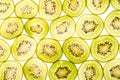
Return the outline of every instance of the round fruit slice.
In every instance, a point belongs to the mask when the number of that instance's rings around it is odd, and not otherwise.
[[[9,61],[2,63],[0,67],[0,80],[22,80],[23,73],[22,72],[22,67],[18,62],[14,61]]]
[[[57,40],[49,38],[47,38],[40,40],[40,42],[38,44],[36,52],[38,57],[39,58],[44,61],[47,62],[54,62],[60,59],[62,55],[62,50],[60,44]]]
[[[10,18],[6,18],[8,19],[4,20],[0,28],[0,32],[1,36],[2,36],[7,39],[12,39],[18,36],[22,33],[24,25],[23,26],[23,22],[20,18],[12,17]]]
[[[64,41],[66,42],[64,42],[62,47],[63,51],[68,59],[74,63],[79,63],[85,61],[89,56],[90,52],[89,47],[87,43],[81,39],[76,37],[71,37],[73,38],[70,38],[66,40]]]
[[[17,3],[15,8],[15,12],[18,17],[25,18],[31,18],[35,16],[36,16],[36,15],[38,11],[38,7],[36,3],[32,0],[21,0],[21,1]]]
[[[86,5],[85,6],[86,0],[64,0],[63,7],[63,11],[68,15],[72,17],[76,17],[80,15],[84,10]]]
[[[52,20],[59,17],[61,13],[62,9],[62,5],[61,0],[40,0],[39,5],[39,9],[40,17],[42,17],[44,19],[48,20]]]
[[[48,72],[47,65],[43,62],[40,60],[36,58],[32,58],[30,59],[24,64],[23,71],[27,80],[46,80],[47,72]]]
[[[114,58],[115,58],[118,53],[118,45],[119,47],[118,42],[114,37],[105,35],[103,36],[101,36],[99,37],[94,40],[93,41],[91,47],[91,52],[93,57],[97,60],[102,61],[100,62],[105,62],[110,60]]]
[[[103,76],[103,70],[101,64],[96,61],[93,60],[89,60],[81,64],[81,66],[79,68],[78,72],[78,76],[79,80],[102,80]],[[105,74],[106,74],[106,73],[105,72]],[[111,79],[110,78],[110,80],[111,80]]]
[[[60,60],[62,61],[58,61],[54,63],[53,64],[50,68],[49,73],[50,80],[75,80],[75,79],[77,75],[77,70],[75,66],[75,65],[68,61]]]
[[[116,11],[113,11],[106,17],[105,22],[105,28],[107,32],[111,35],[116,36],[120,36],[120,11],[114,10]]]
[[[120,59],[116,59],[112,60],[106,63],[104,67],[104,76],[106,80],[120,80]]]
[[[79,36],[84,39],[92,39],[97,37],[98,36],[99,36],[103,29],[104,25],[102,20],[99,16],[95,15],[86,14],[81,16],[80,17],[77,23],[76,27],[76,31]]]
[[[0,0],[0,19],[4,19],[10,16],[14,11],[14,4],[13,0]]]
[[[113,7],[116,9],[120,10],[120,0],[110,0]]]
[[[1,39],[0,40],[0,62],[5,61],[7,60],[10,55],[10,48],[9,44],[5,41]]]
[[[28,34],[32,37],[36,39],[41,39],[45,37],[47,35],[48,31],[48,26],[47,21],[46,23],[43,19],[39,18],[35,18],[30,20],[25,24],[25,29]]]
[[[71,17],[67,16],[63,16],[53,21],[50,25],[50,30],[52,37],[58,40],[64,40],[72,36],[75,30],[75,22]]]
[[[87,0],[87,6],[90,12],[94,14],[102,14],[108,9],[109,5],[109,0]]]
[[[17,60],[26,60],[30,58],[34,55],[36,48],[37,43],[36,42],[33,38],[29,37],[26,35],[22,35],[20,36],[16,39],[12,45],[12,53],[13,57]]]

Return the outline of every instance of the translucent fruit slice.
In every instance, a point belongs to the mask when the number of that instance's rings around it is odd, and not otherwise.
[[[116,9],[120,10],[120,0],[110,0],[113,7]]]
[[[75,63],[79,63],[85,61],[88,57],[90,53],[90,51],[89,47],[87,43],[81,39],[76,37],[71,37],[73,38],[66,39],[64,42],[62,47],[63,51],[68,59],[72,62]]]
[[[45,37],[47,35],[48,31],[48,26],[47,21],[46,23],[43,19],[39,18],[35,18],[30,20],[25,24],[25,29],[28,34],[32,37],[36,39],[41,39]]]

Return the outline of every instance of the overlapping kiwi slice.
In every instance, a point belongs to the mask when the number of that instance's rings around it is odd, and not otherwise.
[[[6,19],[2,22],[2,24],[0,28],[0,32],[1,36],[2,36],[7,39],[12,39],[18,36],[22,33],[24,25],[23,26],[23,21],[19,18],[15,17],[11,17]]]
[[[60,16],[62,9],[62,5],[61,0],[40,0],[39,5],[39,11],[40,17],[42,17],[44,19],[48,20],[52,20],[58,18]]]
[[[22,72],[22,67],[18,62],[14,61],[9,61],[2,63],[0,67],[0,80],[22,80],[23,73]]]
[[[93,41],[91,47],[91,52],[93,57],[97,60],[102,61],[100,62],[105,62],[110,60],[114,58],[115,58],[118,53],[118,45],[119,47],[118,42],[114,37],[106,35],[105,35],[103,36],[101,36],[97,38],[94,40]]]
[[[36,53],[39,59],[40,59],[46,62],[54,62],[60,59],[62,55],[62,50],[60,44],[57,40],[50,38],[46,38],[41,40],[40,41],[38,44],[37,48]]]
[[[109,0],[87,0],[87,6],[90,12],[94,14],[102,14],[108,9],[109,5]]]
[[[49,76],[50,80],[75,80],[75,79],[77,75],[77,70],[74,64],[68,61],[62,60],[60,61],[58,61],[54,63],[53,64],[50,68],[49,71]]]
[[[71,37],[73,38],[66,39],[65,42],[64,42],[62,47],[63,51],[69,60],[73,62],[74,63],[79,63],[85,61],[88,57],[90,53],[89,47],[87,43],[81,39],[77,37]]]
[[[117,59],[112,60],[106,63],[104,67],[104,74],[105,80],[120,80],[120,59],[117,58]]]
[[[58,18],[53,21],[52,22],[50,25],[50,30],[52,37],[58,40],[64,40],[72,36],[75,30],[75,22],[71,17],[67,16],[63,16]]]
[[[77,23],[76,27],[76,31],[79,36],[84,39],[92,39],[97,37],[98,36],[99,36],[102,31],[104,27],[104,24],[102,20],[99,16],[90,14],[85,14],[81,16],[80,17]]]
[[[0,0],[0,19],[4,19],[10,16],[14,11],[14,4],[13,0]]]
[[[102,80],[103,76],[103,70],[101,64],[98,62],[93,60],[89,60],[87,61],[86,61],[80,65],[79,69],[78,70],[78,76],[79,80]],[[106,73],[105,72],[105,74],[106,74]]]
[[[32,37],[36,39],[41,39],[45,37],[47,35],[48,31],[48,26],[47,21],[46,23],[43,19],[39,18],[35,18],[30,20],[25,24],[25,29],[28,34]]]
[[[120,0],[110,0],[113,7],[116,9],[120,10]]]
[[[66,14],[70,16],[75,17],[79,16],[84,10],[86,5],[86,0],[64,0],[63,6],[63,10]]]
[[[116,36],[120,36],[120,11],[116,10],[113,11],[106,17],[105,22],[105,28],[107,32],[111,35]]]
[[[32,0],[21,0],[21,1],[17,3],[15,8],[15,12],[18,17],[25,18],[31,18],[35,16],[36,16],[36,15],[38,11],[38,7],[36,3]]]
[[[29,59],[24,65],[23,70],[25,76],[27,80],[46,80],[47,72],[48,72],[47,65],[43,62],[37,58],[33,58]]]
[[[13,57],[17,60],[26,60],[30,58],[34,55],[36,49],[36,45],[37,45],[35,40],[32,38],[26,35],[22,35],[20,36],[16,39],[12,45],[12,53]]]

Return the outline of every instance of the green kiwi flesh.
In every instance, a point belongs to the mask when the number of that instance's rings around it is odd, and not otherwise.
[[[76,37],[72,37],[70,38],[65,40],[62,47],[64,53],[69,60],[74,63],[80,63],[84,61],[89,57],[90,51],[88,44],[83,40],[80,38]]]
[[[113,7],[114,8],[120,10],[120,0],[110,0]]]

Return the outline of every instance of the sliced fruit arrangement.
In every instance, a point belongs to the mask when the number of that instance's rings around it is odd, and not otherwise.
[[[14,4],[13,0],[0,0],[0,19],[4,19],[10,16],[14,11]]]
[[[116,10],[113,11],[109,14],[108,15],[105,20],[105,28],[107,32],[111,35],[116,36],[120,36],[120,11]]]
[[[26,35],[22,35],[20,36],[16,39],[12,45],[12,53],[13,57],[17,60],[26,60],[30,58],[34,55],[36,48],[37,43],[36,42],[34,39]]]
[[[117,59],[112,60],[106,63],[104,67],[104,76],[106,80],[120,80],[120,73],[119,75],[120,71],[120,59],[117,58]]]
[[[102,80],[103,76],[103,69],[100,63],[94,60],[90,60],[86,61],[80,65],[79,69],[78,70],[78,76],[79,80]],[[105,74],[106,74],[106,73],[105,72]]]
[[[36,53],[38,57],[39,58],[44,61],[47,62],[54,62],[60,59],[62,55],[62,50],[60,44],[57,40],[50,38],[46,38],[41,40],[40,41],[38,44],[37,48]]]
[[[84,61],[89,57],[90,51],[88,44],[86,42],[80,38],[76,37],[71,37],[73,38],[66,39],[64,42],[62,47],[63,51],[68,59],[72,62],[75,63],[80,63]]]
[[[82,14],[78,20],[77,24],[76,25],[76,31],[79,36],[84,39],[93,39],[99,36],[102,31],[104,27],[104,24],[102,20],[98,15],[88,14],[84,14],[83,16]]]
[[[96,14],[101,14],[106,13],[104,12],[108,9],[109,5],[109,2],[110,4],[109,0],[87,0],[87,7],[91,13]]]
[[[0,80],[22,80],[23,73],[22,72],[22,66],[16,61],[9,61],[2,63],[0,66]]]
[[[32,0],[22,0],[16,4],[15,11],[16,16],[23,18],[31,18],[35,16],[36,16],[36,15],[38,11],[38,7],[36,3]]]
[[[120,0],[110,0],[113,7],[116,9],[120,10]]]
[[[94,40],[93,41],[91,45],[91,51],[93,58],[96,58],[94,59],[98,60],[102,62],[105,62],[113,59],[117,56],[118,52],[118,46],[119,48],[118,42],[114,37],[106,35],[102,36],[101,36],[97,38]]]
[[[24,27],[23,22],[20,18],[15,17],[11,17],[6,19],[2,22],[0,29],[0,32],[1,36],[2,36],[7,39],[11,39],[15,38],[21,34],[23,30]]]
[[[80,15],[84,10],[86,6],[86,0],[64,0],[63,7],[63,11],[68,15],[72,17],[76,17]]]
[[[52,22],[50,25],[50,30],[52,37],[58,40],[64,40],[72,36],[75,30],[75,22],[71,17],[67,16],[63,16],[58,18],[53,21]]]
[[[34,18],[28,21],[27,22],[25,25],[25,29],[28,34],[32,37],[36,39],[41,39],[43,38],[47,35],[48,31],[48,27],[49,29],[48,24],[48,23],[42,19],[40,18]]]
[[[51,20],[55,19],[59,17],[62,11],[62,5],[61,0],[40,0],[39,5],[39,11],[40,17],[41,17],[46,20]]]
[[[27,80],[46,80],[47,72],[48,72],[47,65],[43,62],[40,60],[36,58],[32,58],[30,59],[24,64],[23,71],[25,76]]]
[[[59,60],[61,61],[58,61],[54,63],[53,64],[50,68],[49,72],[49,76],[50,80],[75,80],[75,79],[77,75],[77,70],[74,64],[68,61],[63,60]]]

